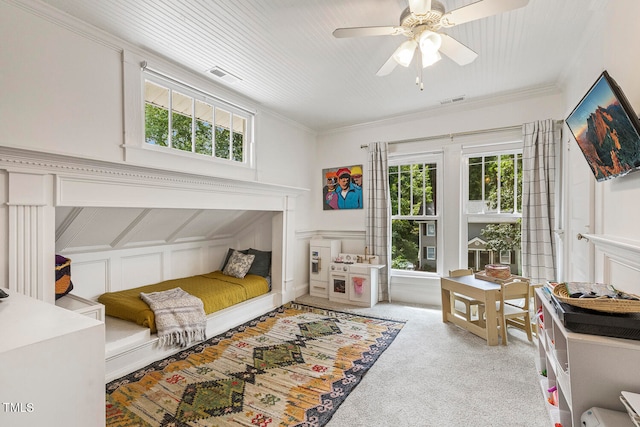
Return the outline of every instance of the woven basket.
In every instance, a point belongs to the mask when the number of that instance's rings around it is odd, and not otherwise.
[[[571,298],[565,284],[564,283],[560,283],[554,287],[553,292],[554,296],[560,301],[574,306],[599,311],[611,313],[635,313],[640,312],[640,301],[611,298]]]

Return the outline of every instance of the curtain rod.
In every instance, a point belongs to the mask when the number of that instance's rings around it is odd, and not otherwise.
[[[510,126],[493,128],[473,131],[459,132],[426,137],[391,141],[387,144],[398,144],[405,143],[426,141],[438,139],[448,138],[452,139],[456,137],[481,134],[499,131],[516,130],[522,128],[522,125],[513,125],[515,126]],[[362,144],[359,148],[367,148],[369,144]]]
[[[217,101],[221,102],[252,115],[256,114],[256,112],[246,108],[220,97],[204,91],[190,84],[172,77],[162,72],[149,67],[146,61],[141,61],[140,66],[142,71],[156,76],[178,85],[184,86],[198,93]]]

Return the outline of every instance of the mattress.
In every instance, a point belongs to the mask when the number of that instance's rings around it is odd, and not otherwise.
[[[220,271],[215,271],[210,273],[183,278],[164,281],[158,283],[120,291],[102,294],[97,300],[105,306],[105,315],[131,321],[143,326],[150,328],[152,333],[156,332],[154,313],[150,308],[140,297],[141,292],[147,293],[167,290],[179,287],[188,293],[197,297],[203,301],[205,313],[210,314],[215,312],[269,292],[269,284],[267,279],[260,276],[247,274],[244,278],[240,279],[225,275]]]

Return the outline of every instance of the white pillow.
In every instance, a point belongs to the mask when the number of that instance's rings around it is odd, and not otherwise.
[[[255,255],[247,255],[243,254],[238,251],[234,250],[225,267],[224,266],[223,274],[234,277],[239,278],[244,278],[247,273],[251,267],[255,257]]]

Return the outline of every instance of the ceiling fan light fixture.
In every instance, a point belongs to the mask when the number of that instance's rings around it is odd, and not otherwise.
[[[440,34],[428,30],[424,30],[419,36],[418,39],[419,45],[422,52],[437,52],[440,48],[442,43],[442,39]]]
[[[412,60],[418,43],[415,40],[411,39],[402,43],[396,50],[393,55],[394,60],[400,65],[404,67],[408,67]]]
[[[442,57],[438,51],[432,52],[427,51],[423,51],[421,52],[422,58],[422,67],[425,68],[434,64],[439,61]]]

